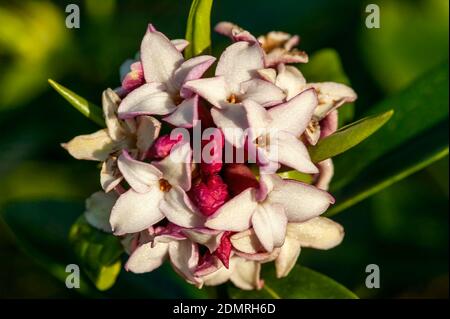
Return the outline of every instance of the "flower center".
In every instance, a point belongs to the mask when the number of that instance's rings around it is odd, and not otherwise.
[[[232,94],[228,97],[227,102],[228,102],[232,104],[234,104],[238,103],[238,99],[236,95],[234,94]]]
[[[177,104],[177,106],[183,102],[183,98],[178,94],[177,95],[173,97],[173,101],[176,106]]]
[[[255,141],[255,144],[257,147],[264,148],[270,145],[270,138],[269,134],[259,136]]]
[[[314,133],[318,128],[319,127],[319,123],[318,121],[313,119],[313,120],[310,121],[308,125],[306,130],[310,132],[310,133]]]
[[[159,182],[160,189],[162,192],[166,192],[170,191],[171,187],[172,187],[168,181],[164,179],[160,179]]]

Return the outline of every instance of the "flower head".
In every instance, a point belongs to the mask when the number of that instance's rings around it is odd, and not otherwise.
[[[347,86],[331,82],[308,83],[298,69],[288,63],[307,63],[307,55],[295,49],[300,37],[281,32],[271,32],[259,38],[231,23],[220,23],[215,30],[230,37],[234,41],[220,56],[213,77],[205,78],[204,74],[215,61],[215,57],[204,55],[185,60],[181,52],[188,45],[186,40],[170,40],[150,24],[142,41],[139,59],[126,62],[121,68],[122,80],[121,87],[115,91],[109,89],[104,92],[102,99],[106,128],[89,135],[78,136],[63,146],[77,159],[102,161],[101,179],[102,191],[93,194],[86,202],[85,218],[94,227],[120,237],[125,250],[130,256],[125,267],[130,272],[141,273],[153,271],[167,260],[186,281],[198,287],[221,284],[229,280],[242,289],[261,289],[265,282],[260,277],[262,263],[274,261],[278,277],[286,277],[298,258],[301,247],[328,249],[340,243],[343,237],[343,227],[321,216],[335,200],[326,190],[333,174],[332,160],[313,164],[306,144],[313,144],[337,130],[337,108],[345,103],[354,101],[356,94]],[[275,173],[281,166],[312,175],[313,185],[282,178]],[[199,128],[202,142],[188,140],[180,131],[196,134]],[[226,157],[228,146],[235,152],[244,151],[243,161],[239,162],[237,156]],[[193,155],[197,147],[202,152],[200,161]]]

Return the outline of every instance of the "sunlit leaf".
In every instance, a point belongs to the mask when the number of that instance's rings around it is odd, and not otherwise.
[[[87,117],[100,126],[105,127],[105,121],[104,121],[102,109],[98,106],[88,101],[84,98],[80,96],[63,86],[53,80],[49,79],[48,81],[51,86],[74,107],[85,116]]]
[[[83,210],[83,205],[56,201],[52,201],[32,201],[8,205],[2,212],[1,216],[7,224],[20,247],[38,264],[64,284],[68,274],[65,270],[67,265],[79,263],[68,240],[69,230]],[[133,274],[125,271],[121,272],[115,285],[107,291],[99,292],[92,284],[83,271],[80,280],[80,288],[75,290],[82,295],[90,297],[165,298],[203,298],[207,296],[205,291],[187,283],[171,269],[170,265],[167,263],[158,269],[148,274]],[[98,254],[102,260],[107,260],[115,254]]]
[[[213,0],[193,0],[191,6],[188,18],[186,33],[185,39],[191,44],[185,49],[185,58],[187,59],[202,54],[209,53],[211,45],[210,22],[210,17]]]
[[[296,265],[291,272],[286,278],[280,279],[276,278],[273,265],[266,265],[263,270],[262,278],[264,279],[264,288],[260,290],[247,291],[238,289],[230,285],[229,293],[232,298],[273,299],[353,299],[358,298],[355,294],[340,284],[326,276],[317,272],[302,266]]]
[[[99,290],[107,290],[114,284],[121,269],[121,264],[120,257],[123,252],[123,248],[118,237],[105,233],[94,228],[87,223],[86,219],[83,216],[78,219],[76,223],[72,225],[69,236],[69,240],[73,248],[81,266],[88,276]]]
[[[316,145],[309,148],[310,155],[313,162],[319,162],[340,154],[357,145],[381,128],[393,115],[393,110],[388,111],[388,112],[378,115],[365,118],[344,127],[340,129],[331,135],[319,141]]]
[[[44,201],[40,202],[26,202],[8,205],[2,212],[2,216],[21,249],[31,256],[35,262],[59,280],[64,283],[68,274],[65,267],[70,264],[76,264],[76,261],[71,254],[71,248],[67,239],[67,233],[69,232],[70,226],[74,221],[82,208],[80,205],[51,201]],[[94,297],[101,296],[90,283],[86,277],[81,276],[80,281],[80,288],[75,290],[83,295]]]
[[[426,167],[432,163],[448,155],[449,150],[448,145],[448,121],[447,121],[425,133],[410,143],[406,143],[372,165],[368,170],[363,172],[355,178],[353,182],[333,193],[336,199],[336,205],[326,212],[325,216],[330,216],[338,213],[402,179]]]
[[[305,183],[309,184],[312,183],[313,178],[312,177],[310,174],[302,173],[295,170],[289,170],[287,171],[281,171],[277,173],[279,176],[285,179],[291,179],[299,181]]]
[[[412,155],[401,151],[404,145],[418,143],[425,134],[431,134],[428,141],[421,142],[421,146],[411,147],[417,153],[421,153],[427,158],[426,154],[432,157],[436,149],[435,143],[440,143],[442,149],[448,146],[448,135],[444,133],[437,137],[433,134],[434,128],[443,123],[448,123],[448,100],[449,96],[448,87],[449,83],[448,62],[433,70],[402,92],[381,102],[370,110],[370,114],[376,114],[394,108],[395,116],[376,134],[356,147],[335,159],[335,175],[332,186],[333,191],[339,190],[355,180],[362,173],[369,174],[373,169],[374,163],[386,158],[391,153],[397,152],[396,162],[386,163],[390,167],[397,164],[410,161]]]

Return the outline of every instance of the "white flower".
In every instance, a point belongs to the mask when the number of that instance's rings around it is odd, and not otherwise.
[[[161,128],[161,123],[153,117],[147,116],[142,116],[135,119],[123,120],[117,119],[117,109],[121,100],[113,90],[108,89],[103,92],[102,101],[103,111],[107,128],[88,135],[81,135],[62,145],[75,159],[102,161],[101,184],[105,192],[109,192],[121,182],[122,178],[121,174],[117,171],[116,161],[118,156],[122,150],[127,149],[139,158],[143,158],[152,144],[158,136]]]
[[[274,248],[283,246],[286,230],[286,224],[289,222],[301,222],[317,216],[324,212],[334,200],[329,194],[312,186],[291,180],[284,180],[276,175],[261,175],[259,189],[249,188],[226,203],[213,215],[206,221],[205,226],[213,229],[234,231],[239,232],[246,230],[252,227],[261,244],[267,252],[271,252]]]
[[[167,37],[158,31],[150,24],[146,33],[142,41],[140,57],[145,80],[147,83],[130,92],[123,100],[118,110],[120,118],[131,118],[142,115],[169,115],[163,119],[174,126],[192,127],[198,116],[198,99],[189,91],[183,88],[186,82],[191,80],[200,78],[203,74],[214,62],[215,58],[211,56],[200,56],[184,61],[183,55]]]

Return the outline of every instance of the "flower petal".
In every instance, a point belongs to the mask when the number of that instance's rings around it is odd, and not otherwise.
[[[142,41],[140,51],[140,55],[144,71],[144,74],[146,82],[156,82],[163,83],[170,86],[170,81],[176,69],[182,64],[184,60],[182,55],[166,36],[154,29],[152,25],[150,25]],[[171,91],[171,87],[167,88]]]
[[[198,56],[190,59],[182,63],[180,67],[175,71],[172,82],[175,87],[179,90],[183,85],[185,83],[189,81],[198,79],[202,77],[202,76],[215,61],[216,59],[215,57],[206,55],[201,55],[203,56]]]
[[[273,205],[265,203],[260,205],[259,204],[252,217],[252,222],[253,228],[261,244],[267,252],[271,252],[276,247],[280,247],[284,242],[286,231],[287,219],[282,206],[280,205]]]
[[[117,160],[117,164],[120,171],[128,183],[135,191],[140,193],[144,193],[155,187],[159,187],[158,181],[162,178],[163,174],[154,166],[150,164],[136,160],[131,157],[128,152],[124,150]]]
[[[346,103],[352,102],[356,100],[357,96],[353,89],[343,84],[331,82],[323,82],[321,83],[309,83],[306,87],[314,88],[318,94],[320,102],[314,112],[315,117],[319,120],[323,118],[333,110],[337,108]]]
[[[215,124],[221,129],[227,142],[239,148],[244,146],[246,134],[245,130],[249,127],[248,121],[246,117],[246,111],[242,104],[227,104],[221,109],[211,109],[211,115]]]
[[[142,63],[139,61],[130,65],[126,75],[122,78],[121,83],[121,88],[123,91],[117,93],[121,96],[123,96],[122,93],[126,95],[126,94],[144,84],[145,82],[144,73],[142,67]]]
[[[246,290],[261,289],[263,285],[263,282],[260,278],[261,265],[259,262],[249,261],[239,257],[234,256],[236,257],[232,257],[232,260],[235,265],[234,270],[231,275],[230,280],[239,288]]]
[[[275,85],[267,81],[259,79],[251,79],[251,80],[241,83],[240,90],[242,94],[240,97],[243,100],[248,99],[252,100],[265,107],[269,107],[281,103],[285,97],[285,93],[279,88]]]
[[[199,227],[203,226],[204,221],[204,217],[199,213],[186,194],[179,186],[173,186],[169,191],[165,193],[164,198],[159,205],[160,209],[169,221],[177,225],[182,227],[189,228]]]
[[[176,127],[191,128],[194,126],[198,119],[198,95],[196,95],[189,99],[184,100],[181,104],[178,105],[175,111],[168,116],[164,117],[163,120],[167,122]]]
[[[174,146],[171,150],[170,154],[166,157],[160,161],[155,161],[151,163],[163,173],[163,178],[167,181],[173,186],[180,186],[183,190],[187,191],[191,188],[192,151],[188,142],[181,141]]]
[[[220,263],[221,267],[218,267],[216,271],[213,272],[203,276],[200,279],[206,287],[207,286],[215,286],[220,285],[228,281],[233,271],[233,269],[231,269],[231,264],[229,270]]]
[[[120,97],[112,90],[108,88],[107,90],[103,91],[102,96],[102,104],[103,112],[109,136],[115,141],[119,140],[125,136],[125,130],[117,116],[117,112],[119,105],[121,101]]]
[[[304,132],[313,115],[314,110],[318,103],[317,96],[314,90],[308,89],[299,94],[287,102],[278,106],[273,107],[269,112],[273,119],[270,128],[276,130],[282,130],[290,132],[295,136],[298,136]]]
[[[164,216],[159,208],[159,203],[162,198],[164,193],[157,187],[152,187],[148,193],[138,193],[132,189],[129,190],[120,196],[113,207],[110,218],[110,223],[115,235],[122,235],[124,234],[138,232],[147,228],[162,220]]]
[[[337,110],[333,110],[326,116],[320,122],[320,139],[324,138],[334,133],[338,128],[338,112]]]
[[[194,242],[207,247],[210,253],[212,253],[216,250],[220,243],[223,232],[215,230],[204,228],[197,228],[195,229],[183,229],[182,231],[188,238]]]
[[[232,92],[237,94],[239,92],[241,83],[249,80],[255,76],[256,70],[264,68],[264,54],[258,43],[251,43],[244,41],[240,41],[229,46],[222,54],[217,65],[215,75],[218,76],[223,75]]]
[[[158,120],[153,117],[149,116],[141,116],[137,118],[138,125],[136,135],[136,145],[139,151],[140,155],[140,159],[142,159],[146,156],[147,152],[153,143],[159,135],[161,128],[161,124]]]
[[[305,89],[306,81],[302,74],[296,67],[292,66],[286,66],[283,64],[278,65],[278,74],[276,78],[276,85],[284,91],[287,96],[285,97],[288,101],[300,93]]]
[[[255,199],[255,188],[249,188],[244,191],[227,202],[222,206],[205,222],[205,226],[212,229],[236,231],[242,231],[248,229],[251,224],[251,217],[257,206],[257,203]]]
[[[77,136],[68,142],[60,145],[68,151],[70,155],[77,159],[82,160],[86,160],[105,161],[110,153],[114,152],[117,148],[117,144],[110,138],[106,129],[103,129],[91,134]]]
[[[251,139],[262,135],[266,132],[267,127],[268,127],[272,120],[272,119],[269,113],[266,109],[256,102],[252,100],[246,100],[241,103],[243,104],[246,114],[248,125],[252,129],[251,135],[252,133]]]
[[[300,242],[294,238],[290,237],[288,232],[285,241],[282,247],[278,256],[275,261],[275,265],[277,278],[281,278],[286,277],[295,265],[298,258],[300,254],[301,250]]]
[[[277,73],[275,69],[271,68],[267,68],[263,69],[257,70],[258,75],[264,80],[273,83],[277,82],[276,81]]]
[[[302,223],[289,223],[287,229],[289,236],[298,240],[302,247],[308,247],[325,250],[330,249],[338,245],[342,242],[344,235],[344,230],[341,225],[325,217],[317,217]]]
[[[309,153],[305,145],[300,140],[290,133],[283,131],[278,131],[270,138],[269,158],[270,160],[283,164],[301,172],[315,174],[319,172],[316,166],[311,161]]]
[[[189,45],[189,41],[188,41],[184,39],[174,39],[170,41],[175,47],[179,52],[185,51],[183,50]]]
[[[253,228],[251,228],[235,234],[230,237],[231,242],[234,248],[242,252],[250,254],[254,254],[259,252],[264,251],[264,248],[259,241]]]
[[[199,260],[199,255],[198,246],[189,240],[184,240],[180,241],[174,241],[169,244],[169,254],[170,260],[175,271],[181,275],[189,282],[193,283],[197,283],[197,279],[193,275]]]
[[[221,21],[223,22],[219,22],[214,28],[214,31],[220,34],[228,37],[231,39],[233,39],[233,34],[236,33],[232,30],[243,31],[243,29],[237,25],[230,22],[225,21]]]
[[[269,52],[275,48],[280,47],[284,47],[284,44],[292,37],[291,34],[285,32],[277,31],[272,31],[264,35],[258,36],[258,40],[261,44],[262,48],[267,52]]]
[[[102,164],[100,175],[100,182],[103,190],[107,193],[114,189],[124,179],[117,167],[117,159],[113,157],[108,157]]]
[[[256,261],[260,263],[265,263],[270,262],[274,260],[278,257],[279,254],[281,249],[279,248],[275,248],[270,252],[264,252],[266,251],[250,254],[238,251],[235,251],[236,255],[250,261]]]
[[[137,249],[136,248],[129,258],[124,268],[128,271],[139,274],[153,271],[154,270],[162,265],[167,256],[168,250],[168,244],[164,243],[159,243],[153,247],[151,242],[139,246]]]
[[[333,162],[331,158],[325,160],[318,163],[317,164],[317,165],[319,169],[319,173],[315,177],[314,185],[318,188],[327,191],[330,183],[334,174],[334,167]]]
[[[86,219],[88,223],[92,226],[105,232],[112,233],[111,226],[109,220],[112,208],[114,205],[118,197],[116,193],[112,192],[111,193],[107,193],[100,191],[91,195],[86,201],[86,209],[84,213]]]
[[[289,50],[285,48],[275,48],[270,52],[266,55],[265,62],[267,67],[275,66],[280,64],[299,63],[306,63],[310,60],[308,56],[304,51],[296,50],[298,49]]]
[[[225,81],[225,77],[221,76],[216,76],[218,77],[200,79],[189,81],[184,84],[181,92],[182,96],[189,96],[190,92],[196,93],[216,107],[220,108],[226,101],[230,94],[230,92]]]
[[[122,119],[132,118],[141,115],[163,115],[168,114],[175,110],[176,107],[170,95],[165,90],[165,86],[159,83],[148,83],[141,86],[128,94],[122,101],[118,109],[119,117]]]
[[[274,186],[272,191],[268,195],[266,202],[281,204],[284,208],[289,222],[301,222],[317,216],[326,211],[331,203],[334,203],[334,198],[328,193],[313,186],[292,180],[284,180],[275,174],[265,176],[265,178],[271,178]]]

